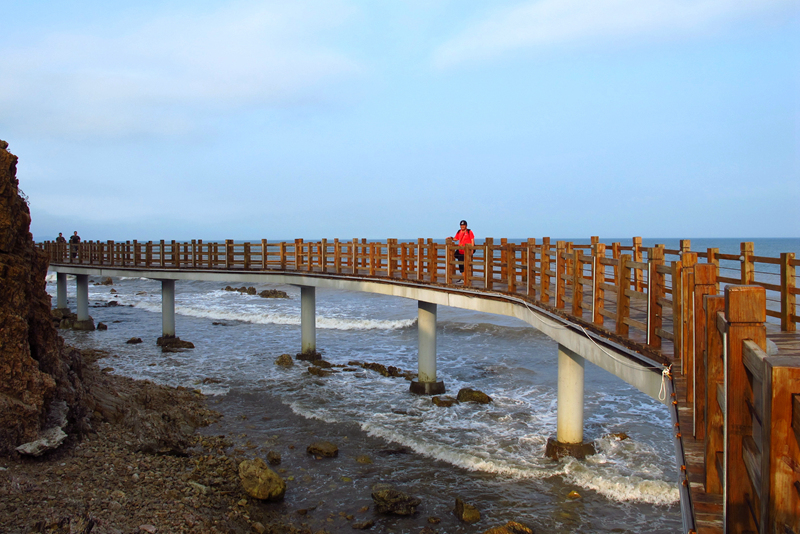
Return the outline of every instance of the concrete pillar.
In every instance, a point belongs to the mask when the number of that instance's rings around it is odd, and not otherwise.
[[[175,337],[175,280],[161,280],[162,288],[162,335],[165,337]]]
[[[436,339],[437,305],[433,303],[418,301],[418,380],[411,382],[410,391],[419,394],[440,394],[445,392],[444,382],[437,382],[436,369]]]
[[[64,309],[68,308],[67,293],[67,273],[57,273],[57,309]]]
[[[77,321],[86,321],[89,319],[88,306],[88,275],[82,275],[76,275],[77,285]]]
[[[584,377],[585,359],[567,348],[558,344],[558,380],[557,403],[557,439],[549,438],[544,455],[556,460],[563,456],[571,456],[581,459],[596,452],[593,442],[583,443],[584,401]]]
[[[309,352],[316,351],[316,328],[315,305],[315,287],[311,286],[300,286],[301,290],[301,352]]]
[[[557,405],[557,441],[563,444],[583,443],[584,377],[585,359],[559,344],[558,349],[558,382]]]

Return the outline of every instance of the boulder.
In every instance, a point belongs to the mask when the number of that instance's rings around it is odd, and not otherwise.
[[[338,457],[338,447],[334,444],[327,441],[319,441],[309,445],[307,448],[307,453],[317,456],[324,457]]]
[[[287,293],[283,291],[272,289],[268,290],[262,290],[258,295],[262,298],[284,298],[288,299],[289,297]]]
[[[491,403],[491,398],[486,394],[478,390],[474,390],[469,388],[462,388],[457,395],[457,400],[460,402],[475,402],[483,404]]]
[[[108,330],[108,326],[104,323],[103,322],[99,322],[97,325],[97,330],[99,331],[103,331]]]
[[[277,452],[273,451],[269,451],[267,454],[267,460],[270,465],[279,465],[281,462],[281,455]]]
[[[510,521],[504,525],[491,528],[485,531],[483,534],[535,534],[535,531],[531,528],[515,521]]]
[[[323,377],[329,376],[329,375],[333,374],[333,371],[327,370],[319,367],[311,366],[312,367],[308,367],[308,372],[313,375]]]
[[[97,285],[104,285],[108,286],[113,285],[113,281],[112,278],[108,277],[104,277],[100,282],[99,281]]]
[[[161,346],[163,351],[167,351],[179,349],[188,349],[195,348],[192,342],[185,341],[176,336],[162,336],[157,339],[157,346]]]
[[[143,342],[141,338],[135,337],[133,337],[126,341],[126,344],[139,344]]]
[[[39,439],[19,446],[15,450],[21,454],[37,457],[48,451],[59,447],[68,436],[61,428],[56,426],[44,431]]]
[[[378,363],[364,363],[362,367],[366,369],[369,369],[377,372],[384,376],[389,376],[389,372],[387,368],[383,365]]]
[[[70,327],[74,330],[83,331],[94,331],[95,329],[94,321],[92,317],[87,318],[89,319],[83,320],[76,320],[72,321],[72,326]]]
[[[238,468],[240,479],[245,490],[250,496],[260,500],[267,500],[271,501],[282,500],[285,494],[286,488],[286,483],[279,475],[269,468],[267,464],[259,458],[252,460],[245,460],[240,463]]]
[[[422,503],[420,499],[406,494],[400,491],[388,484],[376,484],[372,489],[371,496],[375,504],[377,513],[400,515],[412,515],[416,513],[416,507]]]
[[[561,443],[553,438],[549,438],[546,445],[545,456],[553,460],[558,460],[563,457],[569,456],[579,459],[583,459],[587,456],[593,455],[597,452],[593,442],[581,443]]]
[[[294,364],[291,355],[287,354],[283,354],[275,360],[275,364],[281,366],[288,367],[292,367]]]
[[[317,359],[319,360],[315,360],[311,361],[311,365],[322,368],[329,368],[333,367],[331,363],[327,361],[322,359]]]
[[[451,396],[435,396],[431,398],[433,404],[439,407],[450,407],[459,402],[459,401]]]
[[[454,512],[459,520],[469,524],[476,523],[481,519],[481,515],[478,509],[474,506],[465,502],[461,499],[457,497],[455,503],[455,507]]]

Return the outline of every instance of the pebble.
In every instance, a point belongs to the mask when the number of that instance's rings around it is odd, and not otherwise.
[[[140,525],[139,528],[142,531],[147,532],[151,534],[155,534],[157,532],[157,528],[153,525],[147,524],[143,524],[145,525]]]

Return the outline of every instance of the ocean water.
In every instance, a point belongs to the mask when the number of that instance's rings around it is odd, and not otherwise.
[[[599,454],[582,461],[570,459],[555,462],[543,457],[545,443],[556,431],[557,352],[555,342],[516,319],[439,306],[436,372],[452,396],[463,386],[481,390],[493,397],[490,405],[461,404],[450,408],[435,407],[428,398],[409,394],[407,381],[346,365],[350,360],[376,362],[417,371],[416,301],[354,292],[317,289],[317,344],[325,359],[341,366],[336,374],[323,378],[310,375],[302,364],[284,370],[273,363],[280,354],[300,351],[300,288],[264,284],[255,289],[282,289],[290,299],[268,299],[222,290],[227,283],[179,281],[176,285],[177,335],[196,344],[194,350],[163,354],[154,342],[161,332],[160,282],[136,278],[116,278],[113,286],[89,285],[90,315],[110,326],[107,331],[61,333],[67,342],[80,347],[105,350],[114,355],[101,362],[115,373],[165,384],[195,387],[211,397],[211,405],[225,416],[204,432],[229,436],[243,457],[265,456],[270,449],[281,453],[288,489],[284,503],[262,505],[287,511],[310,509],[305,521],[313,522],[315,508],[353,513],[370,502],[370,486],[387,481],[423,499],[417,515],[411,518],[376,517],[377,532],[419,532],[430,516],[439,517],[438,532],[480,532],[513,519],[545,532],[679,532],[681,525],[676,469],[667,408],[590,363],[586,365],[585,440],[596,440]],[[457,496],[478,507],[483,518],[476,526],[459,523],[451,513]],[[339,445],[339,459],[318,461],[305,453],[306,445],[321,438]],[[348,523],[329,522],[323,526],[331,532],[353,532]],[[799,250],[800,240],[780,240],[781,251]],[[47,289],[55,300],[55,274],[48,275]],[[69,306],[75,310],[75,285],[69,282]],[[620,442],[608,434],[625,431],[631,438]],[[130,346],[124,341],[139,336],[145,343]],[[358,455],[370,456],[372,464],[356,463]],[[570,491],[577,491],[581,498],[569,498]],[[756,255],[767,255],[756,243]]]

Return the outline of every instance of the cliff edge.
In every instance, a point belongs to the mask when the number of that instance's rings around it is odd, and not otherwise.
[[[62,426],[67,433],[81,433],[88,429],[86,401],[86,392],[81,379],[82,365],[80,353],[74,349],[66,347],[52,324],[50,308],[51,300],[44,287],[48,264],[46,256],[35,247],[30,230],[30,212],[26,201],[21,197],[16,176],[17,157],[7,151],[8,143],[0,140],[0,454],[10,454],[20,445],[37,439],[41,432],[53,426]]]

